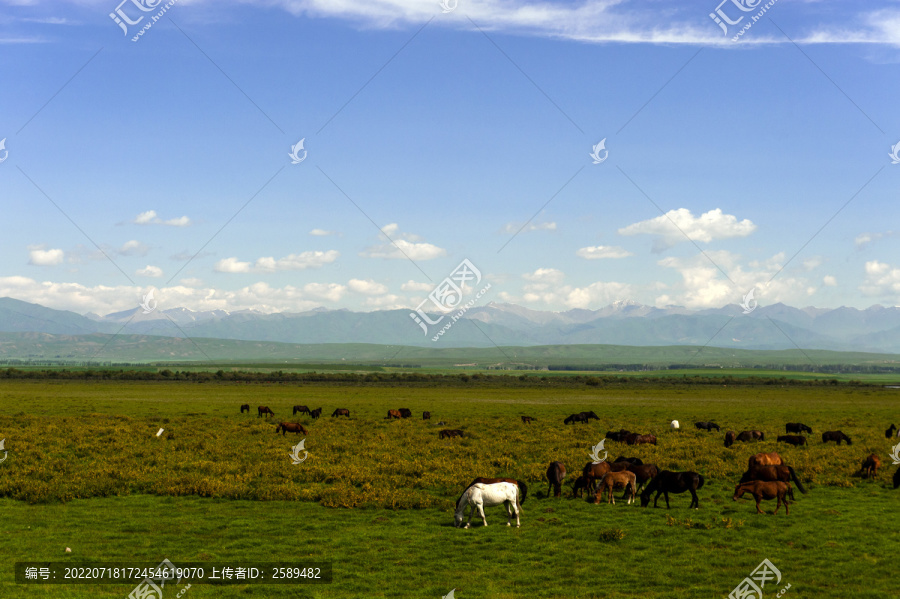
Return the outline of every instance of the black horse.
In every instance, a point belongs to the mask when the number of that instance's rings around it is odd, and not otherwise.
[[[803,432],[812,433],[812,428],[802,423],[786,423],[786,433],[795,433],[799,434]]]
[[[848,445],[852,445],[852,441],[847,435],[840,431],[827,431],[822,434],[822,439],[823,443],[830,441],[835,441],[839,446],[842,441],[846,441]]]
[[[692,501],[689,508],[695,507],[699,510],[699,500],[696,493],[703,485],[706,479],[701,475],[693,471],[675,472],[664,470],[652,479],[641,494],[641,507],[647,507],[650,501],[650,496],[655,490],[654,507],[657,507],[657,502],[660,494],[664,494],[667,508],[669,508],[669,492],[677,494],[689,491],[692,497]]]
[[[631,465],[643,465],[643,461],[639,458],[633,457],[627,458],[629,457],[619,456],[613,463],[627,462]]]
[[[299,411],[299,413],[304,414],[302,413],[310,414],[310,411],[308,407],[304,405],[295,405],[293,408],[293,415],[296,415]]]
[[[714,429],[718,432],[720,432],[720,426],[713,422],[702,421],[700,422],[695,422],[695,428],[710,431]]]
[[[899,467],[893,476],[893,488],[896,489],[900,486],[900,469]]]
[[[406,408],[401,408],[398,410],[400,413],[402,418],[410,418],[412,415],[412,411]]]
[[[888,429],[886,429],[885,434],[886,438],[890,439],[894,436],[895,432],[898,428],[892,423]]]
[[[589,411],[585,412],[581,412],[580,414],[585,416],[586,420],[586,421],[590,419],[599,420],[599,417],[592,411]]]
[[[248,414],[250,411],[250,405],[248,404],[242,404],[240,408],[240,412],[243,413],[246,411]]]
[[[624,442],[625,438],[632,433],[625,429],[621,429],[618,431],[608,431],[606,434],[606,438],[618,442]]]
[[[317,419],[321,416],[322,410],[321,406],[320,408],[310,411],[310,415],[313,419]]]
[[[572,424],[578,422],[587,423],[588,419],[584,412],[577,414],[573,414],[568,417],[564,419],[564,424]]]

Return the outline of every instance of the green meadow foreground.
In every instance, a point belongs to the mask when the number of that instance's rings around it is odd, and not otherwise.
[[[165,597],[312,597],[442,597],[454,589],[457,598],[584,597],[725,597],[767,557],[783,574],[780,584],[765,587],[765,596],[806,597],[884,597],[896,594],[895,557],[900,549],[900,490],[892,490],[891,444],[882,431],[900,418],[900,391],[873,387],[683,386],[626,385],[560,388],[307,385],[8,381],[0,382],[0,434],[9,457],[0,466],[0,597],[126,597],[136,585],[16,585],[12,570],[16,561],[78,561],[267,562],[331,561],[335,580],[329,585],[254,585],[166,587]],[[608,457],[636,456],[663,469],[696,471],[706,477],[698,510],[688,510],[689,494],[670,495],[671,509],[624,504],[598,505],[571,498],[571,484],[606,431],[622,428],[659,436],[658,446],[626,446],[607,440]],[[750,454],[776,450],[794,467],[810,492],[773,517],[774,501],[761,504],[767,514],[757,516],[753,499],[730,499]],[[453,528],[453,503],[474,476],[509,476],[529,483],[519,529],[507,528],[504,508],[485,508],[489,527]],[[274,434],[279,421],[301,422],[310,430],[304,441],[310,458],[292,466],[289,451],[304,436]],[[561,499],[547,498],[543,474],[552,460],[564,461],[569,471]],[[812,426],[809,446],[797,448],[774,442],[789,420]],[[767,440],[725,448],[721,440],[726,430],[763,429]],[[884,466],[874,482],[854,476],[865,455],[880,454]],[[840,429],[854,439],[851,446],[822,445],[821,432]],[[598,412],[600,422],[563,426],[563,417],[586,409]],[[325,408],[319,421],[290,416],[294,404]],[[384,420],[388,409],[411,408],[413,419]],[[464,439],[438,440],[441,428],[462,428]],[[697,420],[714,420],[723,433],[694,430]],[[256,406],[268,405],[276,415],[268,422],[256,415]],[[337,407],[350,409],[351,419],[329,417]],[[669,420],[680,420],[682,432],[669,431]],[[521,414],[538,418],[531,426],[521,423]],[[251,415],[238,413],[243,403],[251,404]],[[433,413],[430,422],[420,419],[423,409]]]

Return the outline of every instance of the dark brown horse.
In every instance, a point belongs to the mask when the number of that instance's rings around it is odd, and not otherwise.
[[[618,442],[623,442],[626,437],[632,433],[625,429],[621,429],[618,431],[607,431],[606,436],[610,440]]]
[[[331,417],[343,416],[350,417],[350,413],[349,409],[339,408],[338,408],[332,413]]]
[[[401,419],[402,417],[399,411],[397,410],[390,409],[386,418],[387,419]]]
[[[402,417],[405,418],[410,418],[412,415],[412,411],[406,408],[401,408],[398,410]]]
[[[554,491],[554,497],[560,497],[561,493],[562,483],[567,474],[565,466],[562,462],[556,461],[550,463],[546,473],[549,484],[547,494],[548,498],[552,487]]]
[[[266,418],[270,417],[269,416],[269,415],[274,416],[274,412],[273,412],[266,406],[259,406],[258,409],[258,417],[260,417],[264,414],[266,414]]]
[[[449,429],[444,429],[439,432],[439,439],[443,439],[447,438],[448,439],[454,437],[459,437],[463,438],[464,436],[463,431],[458,429],[453,430]]]
[[[310,411],[310,416],[314,419],[318,419],[321,415],[322,411],[321,407],[314,410]]]
[[[753,440],[757,440],[764,441],[764,433],[760,431],[756,430],[751,430],[749,431],[743,431],[737,435],[736,440],[738,441],[747,442]]]
[[[573,485],[573,497],[578,497],[582,496],[584,492],[587,488],[587,479],[583,476],[579,476],[575,481]]]
[[[620,456],[613,462],[615,463],[626,462],[632,465],[642,465],[643,463],[641,459],[636,457],[628,457]]]
[[[879,455],[872,453],[862,463],[862,468],[864,472],[864,476],[867,478],[871,478],[877,476],[878,468],[882,465]]]
[[[737,484],[732,500],[736,501],[746,493],[751,493],[754,497],[758,514],[764,513],[760,508],[760,501],[777,498],[777,505],[774,513],[776,514],[783,502],[788,515],[790,513],[786,496],[791,489],[789,483],[777,481],[773,482],[755,481]]]
[[[714,429],[718,432],[720,432],[720,427],[716,423],[709,421],[702,421],[700,422],[695,422],[695,427],[698,429],[710,431]]]
[[[631,445],[646,444],[650,444],[657,445],[657,437],[651,434],[642,435],[642,434],[633,433],[625,438],[626,444]]]
[[[599,417],[592,411],[588,411],[579,413],[585,416],[586,420],[594,419],[595,420],[599,420]]]
[[[654,507],[657,507],[657,502],[660,495],[664,493],[667,510],[670,507],[668,493],[680,494],[688,490],[691,494],[692,500],[689,508],[695,507],[699,510],[699,500],[696,491],[702,488],[705,481],[703,476],[693,471],[675,472],[664,470],[652,479],[641,494],[641,507],[647,507],[650,501],[650,496],[655,490]]]
[[[795,433],[800,434],[806,432],[812,434],[812,428],[802,423],[786,423],[786,433]]]
[[[782,442],[790,444],[796,446],[802,446],[807,444],[807,437],[800,435],[784,435],[777,437],[777,442]]]
[[[900,486],[900,468],[898,468],[895,472],[893,476],[893,488],[896,489]]]
[[[801,493],[808,493],[792,467],[785,465],[768,465],[766,466],[755,466],[749,469],[742,476],[739,482],[742,483],[754,481],[772,482],[779,481],[788,483],[792,481],[796,484]],[[791,487],[790,492],[791,499],[794,499]]]
[[[733,431],[727,431],[725,436],[724,445],[726,448],[731,446],[734,444],[736,437],[736,433]]]
[[[295,405],[293,408],[293,415],[296,415],[298,412],[302,414],[304,413],[306,414],[310,414],[310,411],[308,407],[304,405]]]
[[[642,487],[648,482],[658,475],[659,471],[657,466],[653,464],[630,464],[627,468],[629,472],[635,474],[638,487],[636,492],[640,492]]]
[[[598,463],[588,462],[583,468],[582,475],[585,480],[585,488],[590,492],[594,492],[594,487],[595,481],[599,480],[604,475],[612,470],[610,462],[603,461]],[[627,463],[623,463],[615,464],[619,467],[627,467]]]
[[[852,445],[851,439],[841,431],[827,431],[822,434],[822,439],[823,443],[830,441],[835,441],[839,446],[841,442],[845,440],[848,445]]]
[[[423,420],[427,420],[431,418],[431,415],[429,411],[423,411]]]
[[[892,423],[888,429],[886,429],[885,433],[885,437],[889,439],[893,437],[897,428],[893,423]]]
[[[287,423],[283,422],[276,426],[276,435],[278,432],[282,432],[283,436],[288,432],[289,432],[307,435],[308,431],[299,423]]]
[[[573,424],[577,422],[587,423],[587,417],[583,412],[578,414],[573,414],[568,417],[564,419],[564,424]]]
[[[529,416],[521,416],[521,419],[524,424],[528,424],[537,419],[534,418]]]
[[[775,465],[783,465],[784,461],[779,454],[775,452],[769,453],[758,453],[752,456],[748,460],[748,469],[751,469],[756,466]]]
[[[242,413],[246,411],[248,414],[250,411],[250,405],[248,404],[242,404],[240,408],[240,412]]]

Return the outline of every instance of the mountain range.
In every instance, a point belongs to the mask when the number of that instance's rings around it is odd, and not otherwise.
[[[307,312],[270,314],[249,310],[233,311],[220,310],[197,312],[182,307],[145,313],[141,308],[101,316],[54,309],[8,297],[0,299],[0,333],[38,333],[75,336],[95,333],[200,338],[302,344],[363,343],[441,348],[593,344],[641,346],[703,346],[745,349],[782,350],[796,348],[887,353],[900,353],[900,307],[838,308],[796,308],[781,304],[761,306],[746,315],[737,304],[715,309],[693,310],[675,306],[657,308],[623,300],[597,310],[577,309],[559,312],[533,310],[515,304],[493,303],[471,308],[454,322],[448,314],[425,331],[412,319],[410,310],[389,310],[365,312],[319,308]],[[450,327],[433,342],[440,329]],[[437,320],[440,315],[428,314],[429,320]]]

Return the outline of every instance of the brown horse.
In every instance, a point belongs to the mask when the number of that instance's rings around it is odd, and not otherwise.
[[[587,488],[587,479],[583,476],[579,476],[575,481],[573,485],[573,497],[580,497]]]
[[[629,436],[625,443],[630,445],[645,444],[650,444],[657,445],[657,436],[650,434],[645,435]]]
[[[397,410],[390,409],[386,418],[387,419],[401,419],[402,417],[399,411]]]
[[[534,418],[529,416],[521,416],[521,419],[524,424],[528,424],[537,419]]]
[[[734,444],[736,437],[736,433],[733,431],[727,431],[725,436],[724,445],[726,448],[731,446]]]
[[[774,482],[752,481],[738,484],[735,488],[733,499],[735,502],[746,493],[751,493],[756,501],[757,513],[760,514],[764,513],[760,508],[760,502],[765,499],[766,500],[777,498],[777,505],[774,513],[777,514],[779,508],[784,503],[787,515],[790,513],[786,496],[790,489],[790,483],[786,483],[778,481]]]
[[[753,481],[774,482],[778,481],[789,483],[793,481],[797,486],[801,493],[808,493],[792,467],[785,465],[769,465],[767,466],[755,466],[749,469],[742,476],[739,483],[744,483]],[[789,489],[790,499],[794,499],[792,487]]]
[[[749,431],[743,431],[737,435],[736,439],[737,441],[746,442],[753,440],[757,440],[764,441],[764,433],[760,431],[756,430],[751,430]]]
[[[822,434],[822,439],[823,443],[830,441],[835,441],[839,446],[842,441],[846,441],[847,445],[852,445],[852,441],[847,435],[840,431],[827,431]]]
[[[248,404],[242,404],[240,408],[240,412],[242,413],[246,411],[248,414],[250,411],[250,405]]]
[[[775,452],[769,453],[758,453],[752,456],[748,460],[748,469],[751,469],[756,466],[775,465],[783,465],[784,461],[779,454]]]
[[[343,416],[350,417],[350,413],[349,409],[339,408],[338,408],[332,413],[331,417]]]
[[[549,498],[551,486],[554,491],[554,497],[560,497],[561,493],[562,483],[567,474],[565,466],[562,462],[555,461],[550,463],[546,473],[549,484],[547,494]]]
[[[302,413],[310,414],[310,411],[308,407],[304,405],[295,405],[293,408],[293,415],[296,415],[299,411],[299,413],[304,414]]]
[[[409,418],[413,415],[412,414],[411,410],[405,408],[401,408],[398,410],[402,417],[405,418]]]
[[[429,411],[423,411],[423,420],[427,420],[431,418],[431,415]]]
[[[877,476],[877,472],[882,463],[878,455],[873,453],[868,456],[862,463],[862,468],[864,472],[864,476],[867,478],[871,478]]]
[[[631,432],[625,429],[621,429],[618,431],[607,431],[606,438],[613,441],[619,442],[623,442],[627,436],[631,434]]]
[[[784,435],[777,437],[777,442],[782,442],[790,444],[796,446],[802,446],[807,444],[807,437],[800,435]]]
[[[288,432],[299,433],[306,435],[309,433],[301,424],[297,423],[287,423],[283,422],[276,426],[276,435],[278,432],[282,432],[283,436]]]
[[[638,487],[635,492],[640,492],[642,487],[659,473],[658,467],[653,464],[630,464],[627,468],[628,471],[635,474]]]
[[[444,429],[439,432],[439,439],[442,439],[455,437],[459,437],[463,438],[464,436],[463,431],[458,429],[453,430],[449,429]]]
[[[259,406],[258,409],[258,417],[260,417],[264,414],[266,414],[266,418],[270,417],[269,416],[269,415],[274,416],[274,413],[266,406]]]
[[[620,472],[610,472],[604,475],[600,480],[600,485],[595,497],[595,503],[601,503],[604,491],[607,491],[607,503],[615,504],[615,500],[613,494],[614,488],[623,488],[628,499],[629,506],[633,502],[636,496],[636,477],[634,473],[626,471]]]
[[[582,475],[585,480],[585,488],[589,490],[589,492],[594,492],[594,487],[595,481],[600,479],[602,476],[611,471],[611,463],[604,461],[599,463],[587,462],[583,468]],[[627,463],[619,463],[623,464],[627,466]]]

